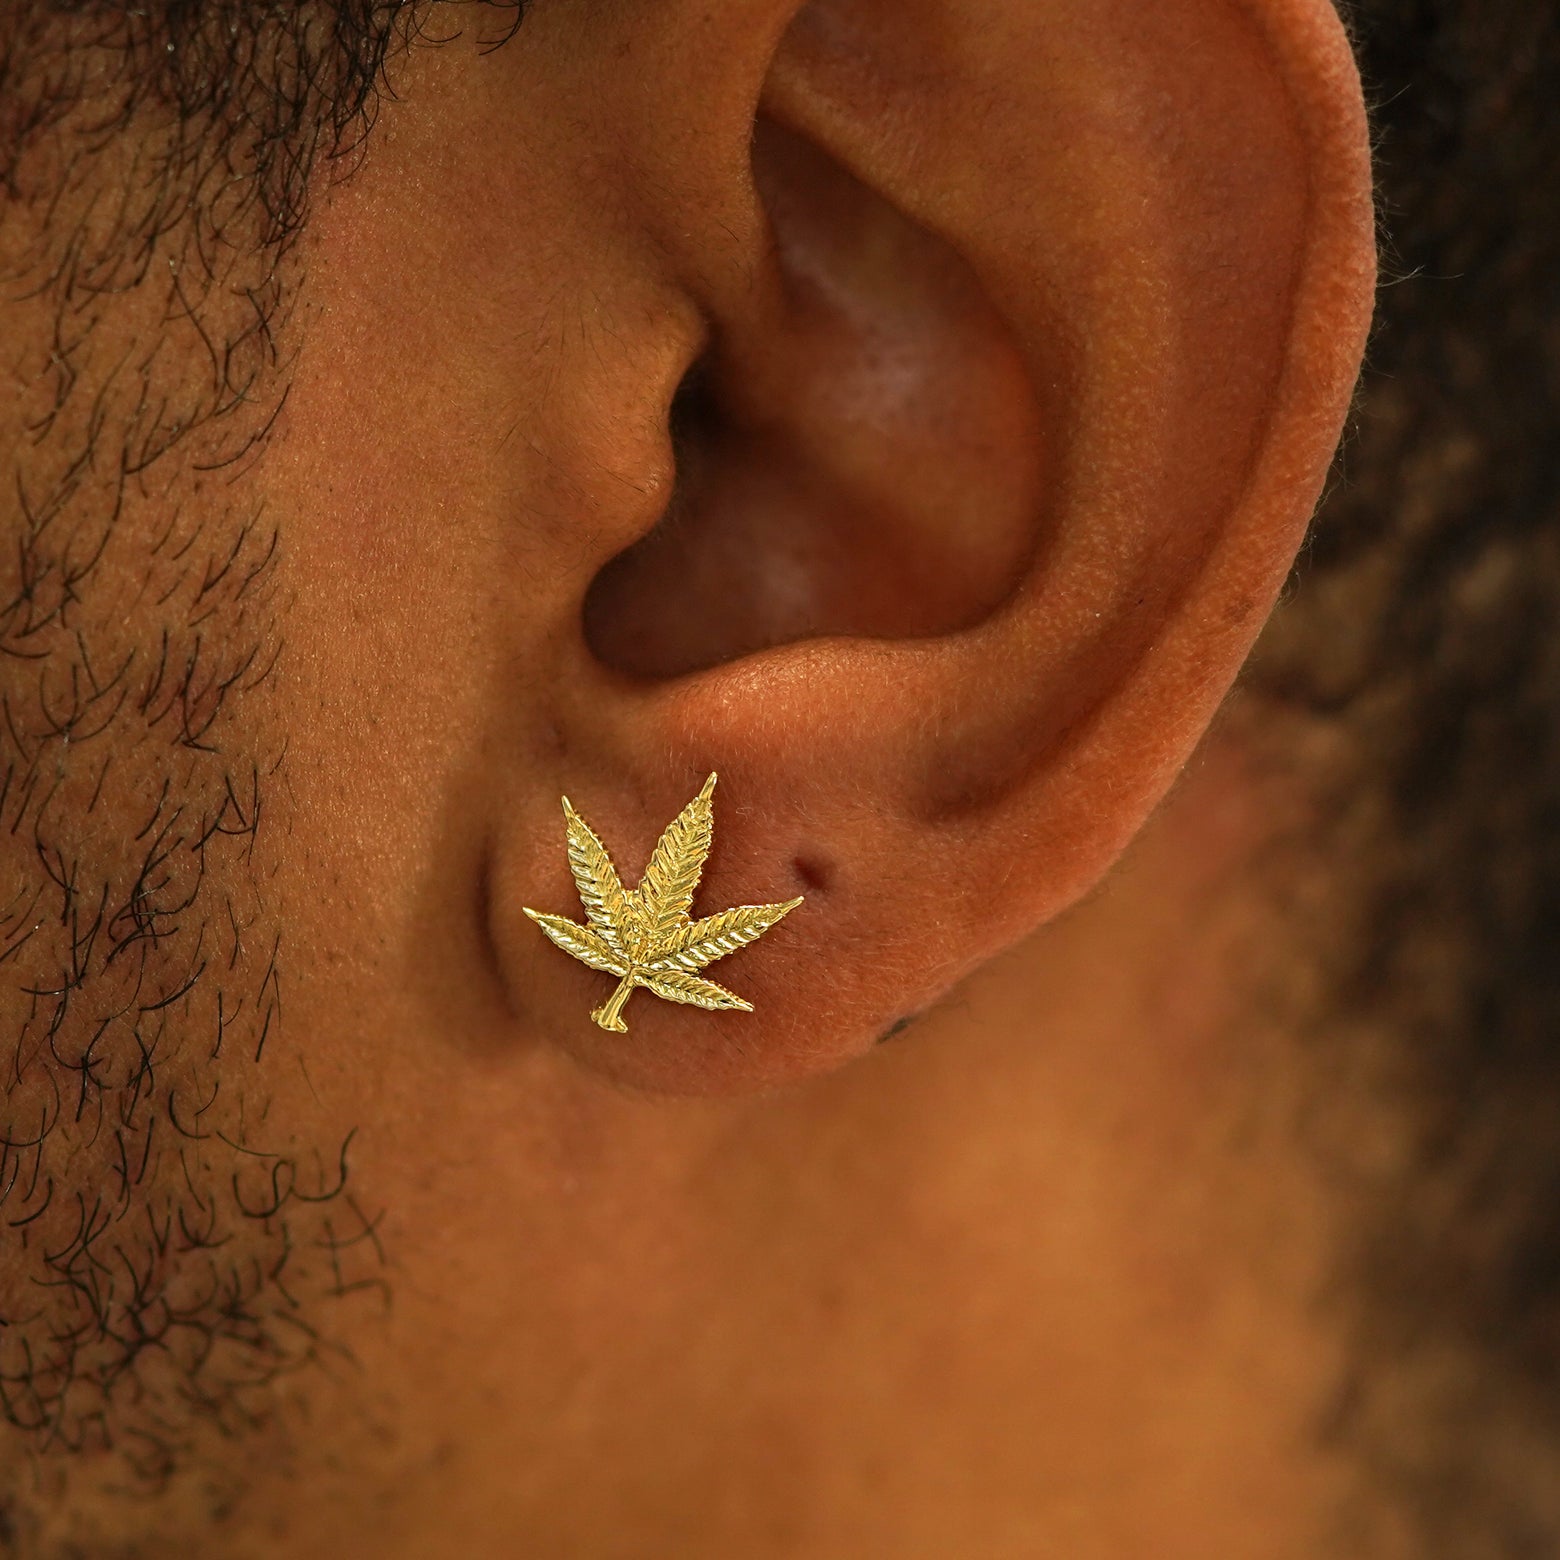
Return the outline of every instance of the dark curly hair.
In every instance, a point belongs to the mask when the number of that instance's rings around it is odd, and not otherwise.
[[[1245,682],[1267,703],[1328,725],[1330,758],[1317,778],[1327,880],[1309,1075],[1346,1100],[1369,1102],[1315,1113],[1335,1125],[1324,1147],[1352,1214],[1344,1295],[1359,1328],[1354,1369],[1329,1427],[1415,1522],[1415,1553],[1428,1557],[1560,1555],[1560,112],[1560,21],[1554,7],[1525,0],[1359,0],[1352,19],[1374,115],[1385,265],[1377,325],[1341,470]],[[1317,835],[1304,845],[1315,874]]]

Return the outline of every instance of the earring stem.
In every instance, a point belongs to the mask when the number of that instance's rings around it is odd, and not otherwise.
[[[609,1000],[600,1008],[593,1011],[591,1016],[602,1029],[617,1032],[627,1032],[627,1024],[620,1016],[623,1007],[637,983],[637,971],[631,970],[624,974]]]

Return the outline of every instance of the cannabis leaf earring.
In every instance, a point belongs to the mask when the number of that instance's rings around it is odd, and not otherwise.
[[[712,772],[700,792],[664,831],[636,888],[625,890],[603,843],[565,797],[562,801],[566,822],[569,861],[589,924],[582,925],[563,917],[521,907],[549,939],[587,966],[620,978],[609,1000],[590,1015],[603,1030],[627,1032],[621,1009],[637,985],[667,1000],[706,1008],[752,1010],[752,1003],[696,972],[755,940],[803,901],[800,896],[783,903],[738,906],[693,922],[688,914],[713,838],[713,791],[718,777]]]

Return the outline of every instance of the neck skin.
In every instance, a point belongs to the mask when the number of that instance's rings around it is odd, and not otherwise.
[[[1336,1492],[1311,1428],[1336,1367],[1336,1342],[1307,1312],[1322,1272],[1323,1214],[1283,1123],[1284,1067],[1237,1003],[1238,927],[1265,921],[1250,870],[1255,795],[1231,743],[1206,749],[1139,843],[1087,903],[991,964],[933,1013],[844,1073],[761,1099],[685,1102],[625,1097],[543,1047],[528,1059],[458,1056],[383,1091],[382,1128],[363,1135],[362,1177],[391,1211],[382,1232],[395,1266],[392,1315],[353,1338],[361,1366],[315,1403],[303,1445],[332,1445],[332,1463],[251,1491],[289,1557],[393,1557],[451,1553],[833,1560],[866,1556],[1285,1557],[1316,1553]]]

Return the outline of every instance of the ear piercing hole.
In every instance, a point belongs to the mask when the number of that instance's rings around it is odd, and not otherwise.
[[[797,855],[792,866],[804,892],[814,894],[826,893],[832,885],[834,873],[832,868],[828,863]]]

